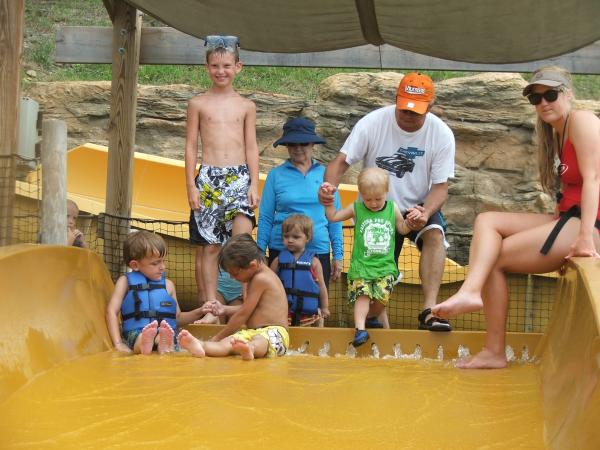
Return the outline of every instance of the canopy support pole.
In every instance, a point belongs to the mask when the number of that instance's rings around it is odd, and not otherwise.
[[[0,168],[0,246],[8,245],[12,242],[13,213],[15,193],[16,159],[18,122],[20,102],[20,67],[23,39],[24,0],[0,0],[0,44]]]
[[[138,11],[123,1],[113,1],[113,8],[114,19],[113,24],[111,104],[109,128],[109,142],[106,197],[106,212],[111,216],[130,217],[132,198],[132,182],[136,125],[137,83],[139,63],[142,17]],[[105,262],[114,278],[122,271],[121,248],[129,227],[128,220],[107,217],[104,251]],[[106,242],[109,237],[111,242]]]

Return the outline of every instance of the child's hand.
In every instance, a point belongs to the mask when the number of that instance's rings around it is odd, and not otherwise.
[[[67,228],[67,246],[71,246],[78,240],[82,241],[83,239],[83,233],[79,230],[77,229]]]
[[[115,345],[114,349],[117,351],[126,353],[130,353],[133,351],[123,342],[121,342],[116,345]]]
[[[335,281],[339,279],[341,275],[343,267],[343,261],[341,260],[333,260],[331,265],[330,278],[331,281]]]
[[[191,210],[198,210],[200,207],[200,196],[198,190],[195,186],[188,186],[187,188],[188,202]]]
[[[326,318],[330,317],[330,312],[328,308],[327,307],[325,308],[321,308],[321,315],[324,319],[328,319]]]
[[[323,184],[322,182],[320,189],[325,193],[332,195],[337,191],[337,187],[328,182],[324,182]]]
[[[253,186],[250,186],[247,196],[248,198],[248,202],[250,209],[256,209],[258,206],[260,202],[260,196],[259,196],[257,187]]]
[[[334,200],[334,195],[337,190],[335,186],[328,182],[323,182],[318,191],[318,198],[320,203],[324,206],[329,206],[333,204]]]
[[[407,212],[405,220],[409,228],[416,231],[422,229],[426,224],[429,219],[425,210],[423,206],[417,205],[415,207],[407,209]]]
[[[220,316],[225,314],[225,306],[221,303],[216,300],[211,302],[211,313],[216,316]]]
[[[201,313],[205,314],[210,313],[212,313],[213,309],[213,303],[219,303],[219,302],[215,300],[211,300],[204,303],[200,308]]]

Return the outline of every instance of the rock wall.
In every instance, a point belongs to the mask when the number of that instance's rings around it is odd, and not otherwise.
[[[460,245],[460,235],[469,233],[477,212],[491,210],[532,211],[552,211],[552,199],[541,192],[536,163],[536,150],[532,141],[535,115],[534,110],[520,94],[525,82],[519,74],[485,73],[436,83],[436,103],[433,112],[447,122],[457,138],[456,176],[450,183],[450,198],[444,209],[451,231],[457,235],[455,244]],[[368,112],[393,102],[401,74],[382,72],[378,73],[346,73],[333,76],[321,82],[316,102],[296,97],[255,92],[240,92],[257,104],[257,131],[262,173],[282,162],[288,155],[284,147],[273,148],[272,144],[281,134],[281,126],[289,116],[305,115],[317,122],[317,131],[328,140],[326,145],[315,147],[315,157],[325,163],[335,156],[355,123]],[[85,142],[107,145],[107,131],[109,123],[110,82],[58,82],[54,83],[34,83],[26,94],[39,102],[45,117],[59,118],[67,122],[70,148]],[[183,160],[187,100],[198,93],[191,85],[150,86],[140,85],[138,92],[136,151]],[[600,102],[581,101],[579,105],[600,113]],[[352,167],[343,181],[353,182],[360,167]]]

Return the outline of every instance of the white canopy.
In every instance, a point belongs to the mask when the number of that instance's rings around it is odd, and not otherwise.
[[[600,39],[600,1],[594,0],[307,0],[125,0],[130,4],[181,31],[200,38],[213,34],[239,35],[242,49],[255,51],[290,53],[314,52],[346,48],[369,44],[380,45],[386,43],[409,51],[450,60],[480,63],[510,63],[539,60],[573,51]]]

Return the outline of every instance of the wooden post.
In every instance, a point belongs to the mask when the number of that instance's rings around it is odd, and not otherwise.
[[[66,196],[67,161],[66,157],[67,147],[67,128],[65,122],[55,119],[43,120],[42,131],[42,148],[41,152],[42,174],[42,218],[41,225],[42,243],[46,244],[67,245],[67,219]]]
[[[109,125],[109,143],[106,200],[106,212],[111,216],[129,217],[131,212],[132,182],[136,121],[137,86],[142,18],[136,9],[122,1],[113,1],[113,46],[110,124]],[[128,231],[128,224],[126,220],[114,220],[108,217],[105,229],[104,241],[104,255],[106,264],[114,277],[122,271],[121,252],[122,243]]]
[[[0,246],[11,244],[14,211],[16,163],[15,159],[20,98],[20,65],[23,37],[24,0],[0,0]]]

